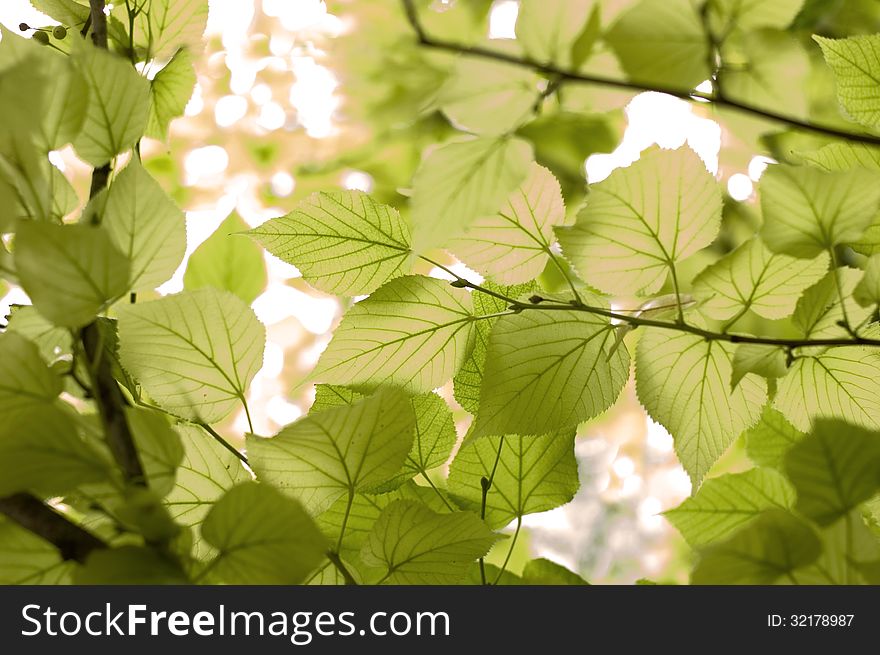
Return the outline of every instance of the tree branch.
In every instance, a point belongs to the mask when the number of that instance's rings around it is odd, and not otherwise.
[[[761,108],[729,98],[719,93],[712,94],[662,85],[649,85],[563,69],[549,63],[543,63],[525,56],[517,56],[478,46],[470,46],[432,37],[425,32],[417,13],[413,0],[402,0],[406,16],[420,44],[433,49],[503,62],[531,69],[539,73],[567,82],[591,84],[638,92],[660,92],[689,102],[706,101],[717,106],[735,110],[825,136],[876,146],[880,145],[880,136],[859,132],[853,132],[828,125],[819,124]]]
[[[90,0],[90,17],[92,32],[92,40],[95,46],[105,49],[107,48],[107,18],[104,12],[105,4],[105,0]]]
[[[31,532],[41,537],[56,547],[63,559],[84,563],[92,551],[109,547],[102,540],[74,523],[30,494],[21,493],[0,499],[0,512]]]

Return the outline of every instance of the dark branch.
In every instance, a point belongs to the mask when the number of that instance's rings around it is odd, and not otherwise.
[[[96,47],[107,49],[107,18],[104,12],[105,4],[105,0],[90,0],[90,18],[92,30],[92,40]]]
[[[438,50],[498,61],[528,68],[547,76],[567,82],[591,84],[637,92],[659,92],[687,101],[707,101],[717,106],[735,110],[825,136],[872,145],[880,145],[880,137],[860,132],[853,132],[826,125],[814,123],[747,104],[727,97],[719,93],[712,94],[661,85],[649,85],[563,69],[549,63],[543,63],[525,56],[516,56],[478,46],[469,46],[432,37],[426,33],[419,19],[413,0],[402,0],[405,12],[420,44]]]
[[[54,510],[32,495],[24,493],[20,493],[0,499],[0,512],[29,531],[41,537],[56,547],[63,559],[84,563],[91,552],[98,549],[107,548],[107,544],[91,533],[78,526],[58,512]]]

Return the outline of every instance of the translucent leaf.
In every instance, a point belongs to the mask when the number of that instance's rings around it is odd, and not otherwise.
[[[85,79],[89,90],[89,99],[85,122],[73,143],[79,157],[95,167],[105,164],[118,154],[130,149],[144,133],[149,112],[150,86],[146,78],[139,75],[126,59],[89,45],[75,49],[74,61]]]
[[[73,573],[73,582],[78,585],[181,585],[189,582],[179,564],[166,554],[162,554],[157,549],[132,545],[124,545],[113,549],[99,549],[92,552],[84,565],[76,568]]]
[[[811,258],[835,245],[858,239],[874,218],[880,205],[880,187],[875,182],[875,174],[860,170],[837,173],[827,173],[813,168],[782,165],[774,165],[769,168],[762,178],[760,188],[764,222],[761,235],[765,243],[772,251],[802,258]]]
[[[72,0],[30,0],[30,4],[39,11],[47,15],[66,26],[81,28],[90,15],[90,10],[88,4],[84,5]]]
[[[652,418],[666,428],[674,436],[676,453],[696,489],[710,468],[739,434],[757,422],[766,399],[766,383],[761,379],[747,375],[732,392],[731,385],[733,346],[719,341],[707,341],[700,336],[657,329],[648,329],[637,346],[636,377],[638,397]]]
[[[491,479],[491,486],[487,494],[485,520],[490,527],[499,528],[524,515],[545,511],[564,505],[573,498],[579,487],[577,464],[574,455],[574,430],[566,434],[553,433],[538,437],[523,437],[512,435],[479,439],[463,445],[450,466],[449,491],[464,509],[480,512],[482,497],[482,478]]]
[[[160,59],[169,57],[179,48],[185,46],[205,46],[202,38],[207,22],[209,5],[208,0],[144,0],[143,7],[135,22],[135,37],[136,43],[148,49],[149,55],[147,59],[155,57]]]
[[[446,245],[450,239],[464,232],[480,217],[496,212],[508,196],[526,178],[532,158],[532,147],[521,139],[506,137],[500,139],[484,137],[446,143],[429,152],[422,162],[413,179],[412,211],[414,248],[417,252]]]
[[[756,344],[741,344],[736,347],[732,364],[731,388],[735,389],[746,374],[753,373],[768,379],[773,379],[784,377],[787,372],[787,355],[785,349],[779,347]]]
[[[406,274],[411,270],[413,254],[410,248],[410,227],[394,208],[377,203],[367,194],[356,191],[314,193],[285,216],[268,221],[249,231],[250,235],[272,254],[300,269],[306,281],[321,291],[343,295],[356,295],[370,293],[390,279]]]
[[[101,481],[110,474],[110,463],[80,437],[72,420],[61,410],[51,405],[18,412],[0,424],[0,497],[19,492],[33,492],[45,497],[61,495],[71,491],[81,484]]]
[[[320,563],[327,547],[326,541],[312,520],[297,501],[284,495],[270,487],[252,482],[245,482],[230,489],[209,511],[202,526],[202,534],[205,540],[219,552],[208,566],[212,574],[229,584],[296,584],[302,582],[308,573]]]
[[[803,433],[794,428],[782,414],[768,405],[764,410],[759,422],[744,433],[748,456],[758,465],[782,470],[785,455],[792,446],[804,437]]]
[[[209,288],[167,296],[161,299],[120,308],[118,325],[121,362],[153,399],[166,410],[184,418],[212,423],[222,420],[245,398],[245,389],[261,365],[265,340],[265,329],[248,306],[230,293]]]
[[[873,34],[842,39],[829,39],[814,34],[813,38],[820,46],[826,61],[835,73],[838,99],[846,113],[861,124],[870,127],[880,127],[880,67],[880,35]]]
[[[74,564],[62,559],[57,548],[29,531],[8,520],[2,520],[0,524],[0,585],[61,585],[70,583],[70,574]]]
[[[599,414],[614,403],[629,376],[629,355],[624,345],[611,352],[615,339],[614,331],[607,318],[576,311],[526,311],[519,314],[501,317],[493,328],[489,341],[479,407],[473,431],[475,436],[503,435],[507,434],[540,435],[574,426]]]
[[[7,327],[7,333],[14,333],[20,335],[37,346],[40,356],[44,361],[50,363],[62,356],[70,356],[72,352],[72,337],[68,330],[56,326],[46,319],[32,306],[22,306],[13,309]],[[15,345],[11,350],[21,355],[25,355],[29,362],[27,365],[15,364],[14,369],[18,370],[29,369],[31,373],[38,370],[25,345]],[[14,380],[11,372],[0,373],[0,379]],[[1,358],[5,361],[15,361],[10,354],[6,354]],[[4,339],[0,337],[0,344]]]
[[[346,314],[320,359],[313,374],[314,381],[347,385],[366,385],[393,384],[413,392],[427,392],[439,387],[452,377],[461,365],[471,345],[473,330],[472,303],[468,291],[451,287],[446,281],[419,276],[408,276],[390,281],[366,299],[354,305]]]
[[[865,267],[865,271],[863,276],[853,291],[853,297],[861,306],[875,308],[880,302],[880,255],[874,255],[868,261]]]
[[[852,326],[860,325],[871,313],[871,309],[860,306],[853,297],[854,291],[861,277],[860,272],[849,268],[840,268],[831,271],[819,282],[807,290],[798,302],[793,317],[794,322],[802,331],[805,337],[813,338],[845,336],[846,332],[838,323],[847,318]],[[842,306],[840,299],[841,293],[845,299]]]
[[[125,409],[126,420],[133,434],[134,442],[139,454],[151,491],[161,498],[174,489],[177,470],[184,456],[184,448],[178,434],[174,431],[169,423],[168,417],[157,411],[133,407]]]
[[[465,234],[452,240],[447,247],[471,268],[503,284],[523,283],[536,278],[544,268],[550,256],[550,247],[555,240],[553,228],[566,222],[566,214],[559,183],[550,171],[536,164],[532,164],[528,177],[509,197],[497,213],[477,219]]]
[[[164,141],[167,139],[168,126],[172,120],[183,115],[185,108],[191,97],[197,80],[191,53],[186,48],[177,51],[170,61],[158,72],[150,83],[151,99],[150,110],[145,135]]]
[[[880,429],[880,382],[876,372],[880,362],[880,356],[875,349],[863,347],[842,347],[804,355],[796,359],[788,374],[780,381],[774,405],[798,430],[808,431],[813,420],[819,418],[839,418],[868,429]]]
[[[592,0],[524,0],[520,4],[516,27],[516,36],[529,58],[544,63],[551,63],[563,68],[572,68],[572,50],[594,10],[596,3]]]
[[[612,48],[630,79],[638,82],[684,89],[693,88],[709,77],[707,66],[707,41],[698,14],[689,0],[643,0],[620,16],[605,35],[605,39]]]
[[[706,269],[694,281],[693,294],[705,300],[700,305],[701,310],[713,319],[730,320],[743,315],[748,309],[765,318],[772,319],[784,318],[793,312],[798,299],[805,289],[818,281],[825,275],[828,268],[829,256],[824,253],[813,259],[804,260],[772,253],[757,238],[747,242]]]
[[[238,233],[246,231],[249,227],[238,214],[233,213],[218,226],[213,234],[194,251],[188,260],[184,280],[184,287],[191,290],[209,287],[231,292],[250,305],[263,291],[267,283],[267,272],[262,250],[259,246]]]
[[[872,562],[880,562],[880,541],[866,526],[859,510],[853,510],[848,516],[821,530],[819,536],[824,550],[819,558],[810,565],[794,572],[793,576],[798,584],[825,585],[829,584],[846,585],[877,584],[870,579]]]
[[[0,334],[0,413],[7,417],[19,410],[44,407],[52,403],[62,390],[62,380],[52,370],[47,367],[36,345],[16,332],[8,331]]]
[[[580,576],[561,565],[544,558],[540,558],[528,561],[523,569],[522,578],[523,584],[536,585],[562,585],[571,586],[588,585],[589,583]]]
[[[792,582],[792,572],[801,567],[809,565],[819,557],[822,547],[818,538],[809,525],[787,512],[770,509],[724,542],[711,546],[703,551],[691,577],[691,584],[713,584],[717,585],[750,584],[767,585],[782,581]]]
[[[202,429],[195,426],[180,425],[176,427],[184,447],[184,457],[177,471],[175,486],[165,498],[165,504],[174,520],[183,525],[194,528],[194,555],[203,560],[211,549],[202,539],[198,528],[211,506],[227,491],[237,484],[251,480],[252,476],[235,455],[216,441]]]
[[[795,498],[794,491],[782,475],[770,469],[752,469],[741,473],[728,474],[706,480],[697,493],[688,498],[677,507],[664,514],[693,547],[721,540],[768,509],[791,509]]]
[[[865,501],[871,498],[880,488],[880,434],[859,428],[840,420],[817,420],[811,433],[790,448],[785,457],[785,472],[797,491],[796,511],[821,525],[827,526],[842,518]]]
[[[846,171],[855,168],[862,168],[872,171],[880,172],[880,148],[858,143],[831,143],[814,152],[800,154],[806,161],[828,172]]]
[[[585,208],[580,213],[574,227],[557,229],[564,254],[586,281],[604,291],[619,294],[652,293],[662,288],[671,266],[710,244],[718,232],[721,214],[721,197],[717,183],[698,156],[688,148],[684,147],[674,151],[655,149],[643,153],[640,159],[629,167],[614,171],[608,179],[592,186]]]
[[[288,426],[272,438],[247,437],[249,463],[261,481],[270,483],[297,498],[313,513],[321,513],[347,492],[350,498],[356,493],[373,489],[387,481],[399,471],[412,447],[415,424],[415,416],[408,398],[398,391],[386,390],[347,406],[342,406],[310,415]]]
[[[457,512],[449,514],[437,514],[419,502],[402,500],[393,503],[385,508],[364,545],[361,554],[365,564],[382,568],[378,584],[454,584],[464,577],[471,562],[486,554],[498,537],[476,515],[469,512]]]
[[[20,221],[16,233],[15,266],[21,284],[41,314],[57,325],[74,328],[83,326],[91,321],[113,301],[126,293],[129,287],[129,260],[118,251],[105,231],[86,225],[62,225],[33,221]]]
[[[708,5],[710,19],[714,27],[713,31],[720,35],[726,34],[734,27],[744,31],[759,28],[773,28],[781,30],[787,28],[792,22],[804,4],[804,0],[774,0],[770,2],[763,0],[709,0]]]
[[[101,225],[109,234],[114,243],[131,261],[131,279],[130,284],[132,291],[151,290],[167,281],[174,273],[182,260],[186,247],[186,234],[184,214],[143,167],[138,157],[133,157],[127,166],[115,179],[106,193],[103,207]]]

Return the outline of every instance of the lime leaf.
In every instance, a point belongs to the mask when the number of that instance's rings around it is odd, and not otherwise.
[[[71,333],[67,330],[56,326],[46,319],[32,306],[22,306],[13,309],[7,327],[7,333],[14,333],[20,335],[37,346],[41,358],[46,362],[51,362],[62,356],[68,356],[72,354],[73,347]],[[0,379],[14,380],[15,376],[10,372],[13,368],[17,370],[29,369],[32,375],[39,370],[34,364],[26,345],[18,344],[10,350],[21,355],[29,362],[27,365],[13,364],[10,371],[0,372]],[[4,362],[14,362],[16,358],[8,351],[2,358]],[[4,340],[0,336],[0,344]],[[4,352],[1,345],[0,352]],[[0,371],[4,367],[0,365]]]
[[[134,37],[137,44],[147,49],[148,53],[147,59],[153,58],[166,59],[179,48],[185,46],[195,47],[204,45],[202,38],[207,23],[209,6],[208,0],[146,0],[135,21],[134,30]]]
[[[382,568],[378,584],[455,584],[464,577],[471,562],[484,555],[498,538],[476,515],[469,512],[457,512],[449,514],[437,514],[420,502],[400,500],[388,505],[381,514],[361,551],[362,558],[367,565]]]
[[[868,127],[880,127],[880,93],[877,89],[880,83],[880,35],[872,34],[842,39],[829,39],[814,34],[813,38],[820,46],[826,61],[834,72],[837,84],[837,94],[841,104],[846,113],[859,123]]]
[[[270,483],[300,500],[313,513],[321,513],[347,492],[350,498],[356,493],[373,489],[387,481],[399,471],[412,447],[416,419],[408,397],[396,390],[384,390],[347,406],[343,406],[312,414],[288,426],[272,438],[247,437],[249,463],[261,481]]]
[[[101,225],[109,234],[115,246],[131,260],[131,277],[130,286],[133,291],[151,290],[167,281],[174,273],[183,258],[186,247],[186,232],[184,215],[143,167],[138,158],[134,157],[112,183],[105,196]]]
[[[188,50],[182,49],[177,51],[171,59],[155,76],[150,84],[151,98],[150,111],[146,128],[146,135],[163,141],[167,139],[168,126],[173,119],[182,116],[191,97],[197,80],[192,56]]]
[[[798,301],[793,317],[794,322],[802,331],[805,337],[814,338],[844,336],[847,332],[838,323],[846,317],[852,325],[858,325],[871,314],[871,309],[860,306],[852,296],[861,276],[860,272],[854,269],[842,267],[828,272],[823,279],[807,290]],[[841,294],[845,304],[841,305]]]
[[[57,585],[68,584],[74,563],[62,559],[57,548],[29,531],[8,520],[1,520],[0,525],[0,585]]]
[[[57,325],[74,328],[85,325],[114,300],[125,294],[129,287],[129,260],[116,249],[107,233],[100,229],[85,225],[62,225],[33,221],[20,221],[16,233],[15,264],[20,283],[42,315]]]
[[[74,583],[78,585],[181,585],[189,582],[180,565],[169,556],[161,553],[154,549],[142,546],[124,545],[113,549],[99,549],[92,552],[83,566],[77,567],[73,574]]]
[[[527,178],[509,197],[496,213],[477,219],[465,234],[452,240],[447,247],[471,268],[503,284],[523,283],[536,278],[544,268],[551,254],[551,244],[555,241],[553,227],[565,224],[566,214],[559,183],[550,171],[536,164],[532,164]]]
[[[794,428],[782,414],[768,405],[764,410],[759,422],[744,433],[748,455],[757,465],[782,469],[785,455],[790,448],[804,437],[803,433]]]
[[[231,292],[249,304],[266,289],[267,273],[262,251],[258,245],[237,233],[248,230],[248,226],[238,214],[233,213],[218,226],[213,234],[194,251],[188,260],[184,280],[184,288],[192,290],[207,287],[211,287]]]
[[[880,148],[858,143],[831,143],[814,152],[800,154],[808,162],[828,172],[844,171],[856,168],[863,168],[871,171],[880,172]]]
[[[784,377],[787,372],[787,356],[784,348],[759,344],[741,344],[736,347],[732,364],[731,388],[735,389],[744,376],[750,373],[756,374],[769,380]]]
[[[414,249],[418,252],[446,245],[450,239],[467,230],[477,218],[496,212],[508,196],[526,178],[532,158],[532,146],[520,139],[507,137],[499,138],[484,137],[450,142],[442,145],[429,153],[422,162],[413,180],[412,212]]]
[[[261,365],[265,338],[265,329],[248,306],[231,293],[209,288],[172,295],[158,300],[120,307],[118,325],[121,362],[153,399],[166,410],[183,418],[210,423],[219,421],[226,417],[240,401],[244,402],[246,388]]]
[[[721,196],[716,181],[693,151],[686,147],[673,151],[654,149],[642,154],[641,159],[628,167],[614,171],[608,179],[592,186],[585,208],[579,213],[577,222],[572,228],[559,228],[557,232],[565,256],[589,283],[606,292],[619,294],[652,293],[660,289],[670,269],[679,261],[710,244],[718,232],[721,215]]]
[[[605,39],[614,51],[630,79],[642,83],[685,89],[693,88],[711,76],[707,66],[707,41],[698,14],[689,0],[643,0],[622,14],[605,35]]]
[[[783,578],[791,582],[791,574],[796,569],[809,565],[819,557],[823,546],[810,526],[787,512],[780,510],[769,510],[730,537],[727,541],[705,548],[691,576],[691,584],[713,584],[717,585],[750,584],[769,585]]]
[[[30,4],[36,9],[54,19],[63,25],[72,27],[81,28],[90,15],[90,9],[87,2],[85,6],[74,0],[30,0]]]
[[[776,165],[769,168],[762,178],[760,188],[764,222],[761,235],[765,243],[772,251],[802,258],[812,258],[836,245],[858,239],[874,218],[880,205],[880,185],[875,184],[876,174],[859,169],[845,172],[829,173],[808,167]]]
[[[712,30],[719,35],[724,35],[734,26],[744,31],[759,28],[774,28],[780,30],[787,28],[792,22],[804,4],[804,0],[776,0],[769,2],[762,0],[709,0],[708,7],[710,19],[717,28]]]
[[[862,307],[874,307],[880,304],[880,255],[873,255],[868,261],[865,267],[865,271],[863,276],[853,291],[853,297]]]
[[[366,385],[393,384],[414,392],[427,392],[439,387],[455,374],[465,357],[472,342],[473,324],[471,297],[467,291],[451,287],[448,282],[421,276],[408,276],[392,280],[373,293],[370,297],[354,305],[346,314],[320,359],[313,374],[314,380],[331,384]]]
[[[767,509],[790,509],[794,503],[795,493],[784,477],[771,469],[752,469],[741,473],[729,474],[706,480],[697,493],[687,499],[674,509],[668,511],[664,514],[692,546],[698,546],[723,539]]]
[[[536,585],[576,586],[589,585],[589,583],[580,576],[561,565],[544,558],[538,558],[527,562],[523,570],[522,577],[523,584]]]
[[[232,488],[211,508],[202,525],[202,534],[205,540],[218,551],[217,557],[208,564],[209,571],[228,584],[296,584],[302,582],[308,573],[320,563],[327,547],[324,537],[298,502],[265,485],[248,481]]]
[[[478,439],[462,445],[451,465],[448,482],[450,492],[463,508],[480,513],[482,501],[482,478],[492,481],[486,497],[485,521],[490,527],[499,528],[524,515],[546,511],[563,505],[573,498],[579,487],[577,464],[574,454],[574,431],[567,433],[553,433],[538,437],[522,437],[513,435]]]
[[[322,192],[311,195],[287,215],[266,222],[247,233],[272,254],[300,269],[306,281],[321,291],[343,295],[356,295],[370,293],[390,279],[406,274],[411,270],[413,254],[410,249],[410,227],[394,208],[378,203],[365,193],[354,191]]]
[[[814,425],[812,432],[789,449],[785,457],[785,472],[797,491],[796,511],[823,526],[830,525],[873,496],[880,488],[880,434],[868,431],[839,420],[817,420]]]
[[[592,0],[523,0],[520,4],[516,27],[516,36],[529,58],[542,63],[551,63],[564,68],[571,68],[574,63],[572,59],[572,50],[592,14],[596,3]]]
[[[856,425],[869,429],[880,429],[880,381],[875,373],[880,365],[880,356],[875,349],[864,347],[842,347],[805,355],[797,358],[787,375],[780,381],[774,405],[798,430],[808,431],[813,420],[819,418],[842,418]]]
[[[616,338],[608,318],[576,311],[527,311],[499,319],[492,330],[489,341],[478,412],[473,430],[475,436],[516,434],[537,435],[572,427],[599,414],[614,403],[629,376],[629,354],[624,346],[611,350]]]
[[[52,403],[62,390],[62,380],[47,366],[35,344],[16,332],[8,331],[0,335],[0,411],[6,418],[21,409],[45,407]]]
[[[743,315],[748,309],[765,318],[772,319],[784,318],[793,312],[798,299],[804,290],[821,279],[828,269],[829,256],[824,253],[814,259],[800,259],[770,252],[757,238],[747,242],[706,269],[694,281],[694,295],[705,300],[700,306],[702,311],[711,318],[722,320],[730,320]]]
[[[89,45],[75,49],[74,61],[85,78],[89,91],[89,101],[84,124],[73,143],[79,157],[95,167],[108,163],[114,157],[132,147],[144,133],[149,112],[150,92],[149,81],[137,73],[126,59]]]
[[[766,399],[766,383],[753,375],[745,377],[734,390],[730,391],[733,351],[732,345],[718,341],[708,341],[699,336],[649,328],[638,343],[636,366],[637,396],[652,418],[666,428],[674,436],[676,453],[696,489],[714,463],[739,434],[757,421]]]

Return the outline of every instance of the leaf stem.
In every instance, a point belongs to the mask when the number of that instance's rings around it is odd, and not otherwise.
[[[515,530],[511,540],[510,546],[504,561],[497,575],[493,584],[497,585],[506,569],[517,541],[518,536],[519,536],[522,524],[522,516],[518,516]]]
[[[454,507],[450,503],[447,499],[442,493],[436,486],[424,470],[420,468],[420,473],[423,478],[439,497],[450,511],[456,511]]]
[[[343,518],[340,529],[339,537],[338,537],[335,550],[338,554],[341,550],[346,529],[353,503],[355,493],[353,489],[349,489],[348,499]]]
[[[331,550],[328,550],[326,555],[343,577],[346,585],[350,585],[357,586],[358,584],[354,577],[345,565],[338,553]]]
[[[244,465],[249,465],[247,457],[227,441],[208,424],[203,422],[195,423],[202,428],[219,444],[231,453],[235,455]]]
[[[504,443],[504,436],[501,436],[499,442],[494,463],[492,469],[488,478],[484,477],[481,478],[481,503],[480,518],[485,521],[488,493],[492,485],[499,462]],[[488,584],[486,577],[485,566],[485,556],[479,558],[479,565],[481,578],[481,582],[484,586]]]

